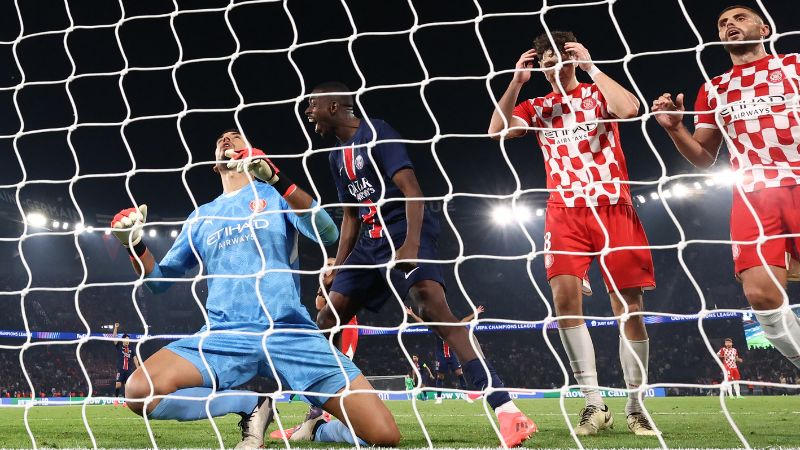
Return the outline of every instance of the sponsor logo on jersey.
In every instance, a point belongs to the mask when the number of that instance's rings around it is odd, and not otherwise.
[[[720,112],[721,117],[726,121],[733,121],[753,119],[765,115],[773,114],[772,107],[785,104],[786,100],[785,95],[769,95],[736,102],[725,105]]]
[[[739,244],[734,244],[733,243],[732,248],[733,259],[736,260],[738,259],[741,253],[741,250]]]
[[[782,70],[778,69],[769,72],[767,79],[770,83],[778,83],[783,81],[784,77]]]
[[[364,159],[362,155],[357,155],[355,158],[355,165],[358,170],[359,170],[363,169],[364,165]]]
[[[589,139],[589,134],[597,128],[597,123],[584,123],[570,129],[554,129],[542,131],[543,135],[551,144],[558,145],[573,143]]]
[[[268,202],[264,199],[257,199],[259,200],[254,200],[249,202],[249,209],[254,212],[257,213],[263,211],[266,207]]]
[[[554,260],[554,255],[552,254],[546,254],[544,260],[545,268],[548,269],[553,266]]]
[[[361,180],[357,179],[348,184],[348,188],[349,192],[356,200],[360,202],[376,192],[376,190],[365,176],[360,179]],[[363,165],[363,159],[362,162]]]
[[[597,104],[594,98],[588,97],[590,98],[584,98],[581,103],[581,105],[582,109],[586,110],[590,110],[595,108]]]
[[[223,249],[229,246],[234,245],[251,240],[254,234],[252,230],[265,229],[269,227],[269,221],[262,219],[256,219],[252,221],[252,228],[250,222],[243,222],[233,225],[226,226],[208,235],[206,244],[210,246],[216,245],[219,249]]]

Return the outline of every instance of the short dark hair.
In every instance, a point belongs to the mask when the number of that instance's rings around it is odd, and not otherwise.
[[[763,21],[761,22],[766,22],[765,18],[760,11],[757,10],[752,7],[747,6],[743,5],[733,5],[725,8],[717,15],[717,19],[727,12],[733,9],[745,9],[759,17]]]
[[[338,81],[328,81],[316,85],[311,92],[319,92],[323,93],[330,92],[336,92],[340,93],[352,91],[346,84]],[[328,96],[328,97],[344,106],[352,107],[354,103],[352,94],[337,94],[339,95]]]
[[[126,333],[122,335],[122,338],[129,338],[129,335]]]
[[[733,342],[733,339],[731,338],[725,338],[724,341],[726,342],[728,341]]]
[[[571,31],[551,31],[550,34],[560,54],[565,54],[564,45],[568,42],[577,42],[577,39]],[[535,38],[533,42],[533,47],[536,51],[539,58],[540,58],[549,50],[553,50],[553,47],[547,33],[543,33]]]
[[[230,128],[221,132],[217,140],[221,139],[226,133],[235,133],[241,135],[242,135],[241,131],[239,129],[235,128]]]

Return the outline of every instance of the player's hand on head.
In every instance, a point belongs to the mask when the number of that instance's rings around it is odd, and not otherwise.
[[[117,237],[124,246],[134,246],[140,242],[143,234],[142,228],[146,222],[147,210],[147,205],[142,204],[137,208],[130,208],[124,209],[115,215],[111,222],[112,233]]]
[[[579,61],[578,66],[585,71],[589,71],[594,64],[592,63],[591,56],[587,48],[583,44],[576,42],[567,42],[564,46],[565,52],[570,55],[571,59]]]
[[[655,100],[653,102],[651,109],[653,113],[664,112],[681,112],[685,111],[684,102],[684,93],[679,93],[673,101],[671,93],[664,93]],[[663,127],[667,129],[673,129],[682,123],[682,114],[655,114],[654,116],[657,122]]]
[[[404,244],[397,249],[395,261],[400,261],[396,263],[394,268],[407,274],[417,267],[417,263],[413,261],[401,261],[402,260],[413,260],[417,258],[418,254],[418,247],[416,247]]]
[[[245,148],[238,150],[229,149],[225,151],[224,155],[231,160],[227,164],[228,169],[233,169],[241,173],[246,171],[255,177],[270,184],[275,184],[279,171],[275,165],[267,158],[265,153],[261,150],[256,148]]]
[[[523,84],[529,81],[531,74],[530,69],[534,68],[534,62],[537,56],[535,49],[530,49],[521,55],[515,66],[516,72],[514,73],[513,80],[516,83]]]

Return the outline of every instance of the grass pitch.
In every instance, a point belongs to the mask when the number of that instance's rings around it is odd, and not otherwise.
[[[672,448],[742,448],[742,444],[725,418],[718,397],[667,397],[647,399],[647,406],[653,415],[668,446]],[[732,417],[751,447],[800,447],[800,396],[752,397],[726,402]],[[454,448],[498,447],[499,443],[489,424],[481,403],[469,404],[459,400],[449,400],[439,406],[430,401],[416,402],[434,446]],[[36,407],[29,410],[28,419],[37,447],[62,448],[80,448],[93,447],[83,423],[80,407],[61,406],[57,407]],[[98,446],[102,448],[152,448],[143,419],[123,407],[105,406],[88,406],[87,417]],[[556,399],[518,400],[517,405],[537,422],[541,431],[523,445],[530,448],[575,448],[576,444],[570,435]],[[209,420],[195,422],[151,421],[156,444],[162,448],[220,448]],[[586,448],[659,448],[658,439],[635,437],[628,431],[623,412],[624,399],[606,399],[615,416],[615,428],[594,437],[583,438],[582,443]],[[33,444],[23,423],[23,408],[1,408],[0,413],[0,448],[31,448]],[[386,402],[394,414],[403,436],[401,448],[417,448],[428,446],[409,400]],[[240,438],[237,414],[216,419],[225,447],[233,447]],[[278,406],[285,425],[293,425],[302,419],[307,409],[305,404],[297,402]],[[566,403],[571,422],[575,422],[583,401],[579,399],[568,399]],[[266,446],[273,448],[285,448],[282,441],[271,441]],[[304,443],[296,447],[324,447],[314,443]],[[326,444],[326,448],[337,446]]]

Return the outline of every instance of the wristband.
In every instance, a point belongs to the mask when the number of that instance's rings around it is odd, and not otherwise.
[[[592,66],[587,72],[587,73],[593,81],[594,80],[597,74],[601,73],[601,71],[596,65],[592,65]]]
[[[131,259],[140,258],[146,253],[147,249],[146,245],[144,244],[143,240],[141,240],[132,247],[125,247],[129,254]]]
[[[285,198],[292,194],[297,188],[296,184],[286,175],[280,175],[275,183],[271,185],[278,191],[278,193],[284,198]]]

